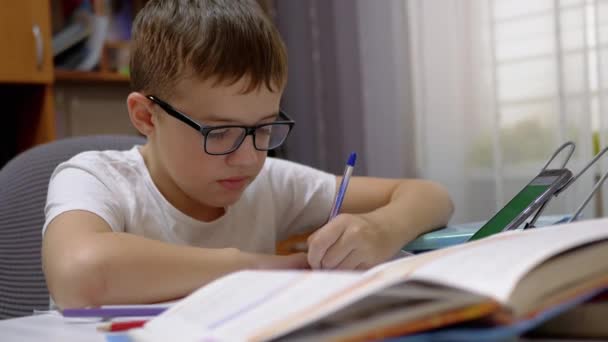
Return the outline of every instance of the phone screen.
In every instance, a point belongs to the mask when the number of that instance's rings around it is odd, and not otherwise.
[[[523,189],[502,209],[494,216],[478,231],[469,240],[476,240],[500,232],[521,213],[547,190],[560,176],[556,175],[554,176],[544,176],[536,178]]]

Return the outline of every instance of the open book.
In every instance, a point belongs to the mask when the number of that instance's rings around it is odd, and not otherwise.
[[[608,287],[608,218],[522,231],[511,231],[476,241],[382,264],[366,272],[308,271],[242,271],[225,276],[199,289],[141,328],[130,332],[129,336],[135,341],[270,340],[363,340],[417,333],[468,321],[483,322],[492,326],[507,325],[532,318],[550,310],[586,298]]]

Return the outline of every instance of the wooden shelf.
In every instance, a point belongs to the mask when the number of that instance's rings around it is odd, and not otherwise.
[[[57,82],[96,82],[129,83],[129,77],[125,75],[117,73],[107,72],[96,72],[78,71],[55,69],[54,75]]]

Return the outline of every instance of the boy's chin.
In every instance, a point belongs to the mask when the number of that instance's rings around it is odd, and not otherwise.
[[[208,198],[203,202],[207,205],[213,207],[220,208],[224,208],[228,206],[230,206],[234,204],[241,198],[242,194],[242,192],[239,193],[235,193],[228,195],[217,196],[213,198]]]

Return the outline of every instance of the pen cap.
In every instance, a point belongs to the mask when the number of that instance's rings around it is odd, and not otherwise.
[[[354,167],[356,162],[357,154],[354,152],[352,152],[349,157],[347,163],[347,165],[352,166]]]

